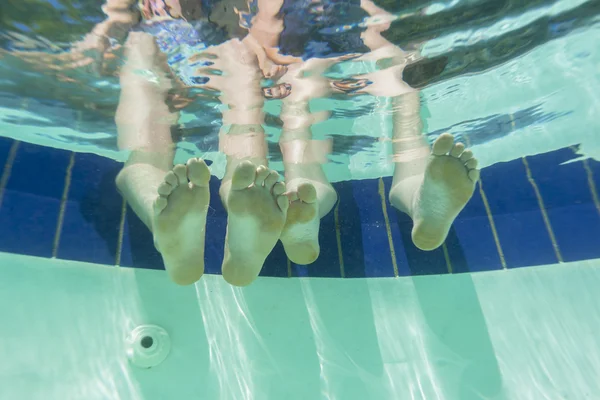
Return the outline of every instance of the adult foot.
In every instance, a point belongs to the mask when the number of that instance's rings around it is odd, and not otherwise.
[[[256,279],[266,258],[271,252],[280,236],[285,223],[289,202],[288,198],[284,195],[285,185],[279,181],[279,174],[263,166],[256,167],[251,161],[244,161],[237,166],[233,174],[231,182],[231,188],[225,199],[228,216],[228,222],[222,271],[224,279],[232,285],[241,286],[248,285]]]
[[[402,205],[400,193],[406,190],[414,190],[412,206],[407,210],[413,219],[412,239],[415,245],[422,250],[432,250],[440,246],[444,241],[454,220],[472,196],[476,182],[479,178],[479,170],[476,169],[477,161],[470,150],[466,150],[463,144],[454,142],[453,136],[448,133],[444,133],[434,142],[424,175],[400,182],[393,186],[389,195],[391,204],[400,209],[405,209]]]
[[[196,282],[202,275],[204,271],[204,247],[206,216],[209,204],[209,186],[210,172],[204,161],[193,157],[185,164],[176,165],[173,170],[167,173],[162,184],[158,188],[158,196],[153,203],[154,214],[152,218],[152,228],[155,246],[162,256],[168,274],[175,283],[186,285]]]

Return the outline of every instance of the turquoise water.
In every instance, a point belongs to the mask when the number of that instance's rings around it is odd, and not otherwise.
[[[116,192],[111,173],[130,155],[117,149],[114,116],[121,90],[117,76],[97,77],[84,68],[56,72],[37,62],[40,53],[61,54],[103,18],[96,1],[37,1],[34,13],[16,1],[0,4],[0,214],[0,357],[0,399],[84,399],[379,400],[578,400],[599,398],[598,286],[600,282],[598,171],[600,159],[600,8],[595,1],[439,1],[376,2],[394,15],[387,38],[399,47],[420,49],[420,57],[403,76],[420,89],[421,119],[429,143],[446,131],[471,147],[486,177],[441,250],[420,253],[410,242],[410,227],[385,199],[394,166],[392,159],[392,99],[384,96],[318,96],[310,101],[311,114],[325,116],[311,125],[312,138],[333,145],[323,169],[340,194],[340,201],[323,223],[322,255],[317,269],[293,264],[286,256],[270,261],[267,274],[245,289],[232,287],[219,276],[223,237],[208,242],[207,273],[197,284],[180,288],[168,280],[148,232]],[[182,110],[177,127],[186,136],[177,145],[176,164],[197,156],[210,161],[212,175],[223,178],[226,161],[218,146],[222,104],[209,95]],[[148,370],[131,362],[128,339],[134,327],[156,324],[168,331],[172,345],[168,358]],[[267,100],[264,109],[270,168],[283,170],[279,147],[282,100]],[[340,63],[324,74],[331,79],[372,72],[391,61],[384,59]],[[211,230],[224,235],[226,212],[211,203]],[[374,21],[355,20],[357,27]]]
[[[180,288],[169,283],[160,272],[108,267],[58,260],[48,260],[0,253],[0,300],[5,305],[19,298],[19,305],[2,311],[0,352],[5,361],[0,368],[3,398],[12,399],[201,399],[243,400],[257,399],[333,399],[468,400],[491,399],[521,400],[554,399],[595,399],[600,387],[596,377],[600,371],[597,318],[589,318],[599,312],[596,291],[600,278],[599,260],[518,270],[402,279],[259,279],[254,285],[240,290],[224,283],[218,276],[208,276],[195,287]],[[128,365],[126,336],[136,325],[154,323],[170,331],[173,351],[161,365],[147,370]]]
[[[597,135],[599,123],[594,116],[599,108],[600,74],[597,67],[600,56],[595,48],[600,36],[600,27],[592,1],[558,1],[544,3],[521,14],[499,17],[485,24],[466,25],[438,35],[421,45],[422,57],[433,58],[462,51],[473,55],[472,65],[483,64],[484,69],[432,82],[422,90],[422,119],[426,133],[433,138],[446,130],[470,141],[482,167],[524,156],[544,153],[576,144],[582,157],[600,158]],[[118,80],[93,78],[77,71],[72,72],[75,82],[58,82],[49,75],[40,74],[30,64],[6,53],[1,64],[0,97],[0,132],[5,136],[47,146],[97,154],[123,161],[128,155],[116,149],[114,123],[110,117],[118,99]],[[348,99],[316,99],[312,101],[312,110],[333,110],[331,117],[312,126],[313,137],[316,141],[331,138],[343,145],[332,153],[325,169],[330,180],[364,179],[392,175],[390,104],[389,98],[364,95]],[[213,134],[191,135],[178,144],[177,162],[185,161],[192,155],[215,161],[212,173],[221,178],[224,171],[224,158],[218,151],[214,128],[220,126],[219,101],[200,104],[191,111],[183,110],[179,123],[184,131],[213,126]],[[272,100],[265,103],[266,121],[267,140],[276,145],[281,131],[276,121],[282,101]],[[374,68],[372,64],[347,62],[337,66],[330,76],[368,72]],[[441,2],[422,8],[423,17],[445,11]],[[271,167],[281,171],[282,166],[276,153],[271,153]],[[517,53],[513,60],[493,56],[495,47],[500,54]],[[88,104],[83,108],[70,104],[72,98],[80,98]],[[510,46],[528,50],[523,55],[511,50]],[[395,24],[401,26],[406,15],[400,13]],[[494,44],[493,48],[485,50],[486,43]],[[446,4],[451,9],[462,3]],[[512,45],[502,44],[511,38]],[[534,46],[536,34],[540,43]]]

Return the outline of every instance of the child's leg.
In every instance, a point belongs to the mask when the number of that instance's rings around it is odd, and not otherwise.
[[[219,193],[228,213],[228,222],[222,271],[224,279],[237,286],[246,286],[256,279],[266,258],[272,250],[280,236],[289,203],[284,195],[285,185],[279,181],[279,174],[267,168],[267,147],[265,135],[262,125],[264,119],[263,104],[264,100],[260,85],[261,74],[255,58],[240,41],[232,40],[220,46],[214,51],[220,59],[219,64],[223,74],[213,80],[216,87],[222,94],[220,100],[229,107],[223,114],[224,129],[220,136],[220,148],[227,156],[226,172]]]
[[[422,133],[422,125],[420,117],[420,94],[401,80],[403,70],[414,55],[408,54],[385,39],[381,34],[390,26],[386,23],[371,26],[363,35],[363,41],[373,51],[360,58],[375,60],[386,67],[373,73],[360,77],[374,82],[365,88],[365,92],[378,96],[388,96],[393,98],[393,160],[395,164],[392,186],[388,197],[393,206],[409,215],[413,220],[412,238],[415,245],[422,250],[432,250],[440,246],[445,240],[453,221],[472,196],[475,184],[479,177],[477,162],[472,153],[459,143],[455,144],[452,135],[447,133],[440,136],[430,148],[425,137]],[[362,7],[372,16],[379,16],[382,21],[391,21],[391,15],[378,7],[369,0],[361,0]]]
[[[162,56],[151,36],[143,33],[130,33],[126,46],[126,63],[121,72],[121,83],[122,89],[116,117],[119,149],[131,150],[131,155],[116,180],[118,188],[133,210],[153,233],[155,245],[162,255],[166,269],[172,280],[180,284],[190,284],[200,279],[204,269],[204,233],[209,200],[208,181],[211,174],[203,160],[192,159],[185,165],[173,166],[174,146],[171,136],[171,126],[177,122],[177,115],[170,112],[165,102],[168,91],[171,87],[170,79],[163,67]]]
[[[305,265],[314,262],[319,255],[320,247],[318,242],[320,219],[331,211],[337,200],[337,194],[326,177],[322,167],[331,151],[331,142],[313,140],[311,129],[317,115],[310,113],[309,103],[310,99],[329,95],[331,88],[328,81],[322,74],[335,61],[322,59],[308,62],[301,66],[295,66],[282,78],[291,84],[293,90],[289,97],[283,99],[281,117],[283,123],[282,134],[279,141],[284,163],[286,185],[291,202],[281,240],[288,257],[292,262]]]
[[[418,91],[393,98],[393,149],[395,166],[392,186],[389,196],[391,204],[398,209],[408,214],[413,220],[412,238],[415,245],[423,250],[433,250],[443,243],[454,220],[472,196],[479,173],[476,160],[471,152],[460,143],[454,143],[453,136],[448,133],[442,134],[435,142],[431,150],[421,130],[422,125],[419,114],[420,100]]]

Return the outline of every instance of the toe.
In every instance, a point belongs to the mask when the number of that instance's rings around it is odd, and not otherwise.
[[[313,184],[309,183],[303,183],[298,186],[297,190],[299,199],[307,203],[313,203],[317,200],[317,195],[316,190]]]
[[[262,165],[257,168],[256,172],[255,185],[258,186],[263,186],[265,180],[269,175],[271,171],[265,166]]]
[[[465,145],[462,143],[456,143],[450,152],[450,156],[457,158],[459,158],[465,149]]]
[[[460,160],[464,163],[465,163],[469,160],[473,159],[473,154],[471,150],[465,150],[460,157]]]
[[[257,168],[251,161],[247,160],[240,163],[236,168],[233,174],[232,179],[232,190],[239,190],[244,189],[251,185],[255,181]]]
[[[279,175],[276,171],[272,171],[267,177],[265,180],[264,184],[265,188],[267,188],[271,191],[273,187],[279,180]]]
[[[273,195],[278,196],[279,196],[285,193],[286,188],[284,183],[282,182],[278,182],[276,183],[275,183],[272,189],[272,191]]]
[[[174,188],[169,183],[165,182],[164,182],[159,185],[157,190],[158,194],[162,196],[166,196],[170,195]]]
[[[478,163],[477,159],[473,158],[470,158],[465,164],[466,167],[471,170],[472,169],[476,169],[478,164]]]
[[[187,170],[186,166],[182,164],[178,164],[173,168],[173,172],[177,178],[179,183],[180,184],[184,184],[188,182],[187,177]]]
[[[474,183],[477,182],[480,176],[480,171],[476,169],[473,169],[468,172],[469,179]]]
[[[439,156],[447,154],[452,148],[454,143],[454,137],[449,133],[444,133],[438,137],[433,144],[432,153]]]
[[[210,171],[204,160],[197,158],[193,158],[187,161],[187,177],[194,185],[199,186],[206,186],[210,179]]]
[[[158,196],[154,202],[153,207],[155,213],[158,214],[163,211],[166,207],[168,203],[167,199],[162,196]]]
[[[179,184],[178,178],[177,177],[173,171],[169,171],[166,175],[164,179],[164,181],[170,185],[174,188],[176,188]]]

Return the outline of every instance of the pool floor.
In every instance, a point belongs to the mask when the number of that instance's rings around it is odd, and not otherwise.
[[[78,262],[0,253],[0,302],[3,308],[0,330],[0,398],[55,399],[344,399],[511,399],[593,399],[600,391],[600,345],[596,335],[599,331],[600,259],[503,271],[394,278],[342,279],[262,277],[247,289],[229,287],[220,276],[205,276],[196,286],[178,287],[170,283],[163,271],[110,267]],[[136,325],[150,323],[160,325],[171,334],[172,352],[161,365],[144,371],[128,364],[125,352],[125,337]]]

